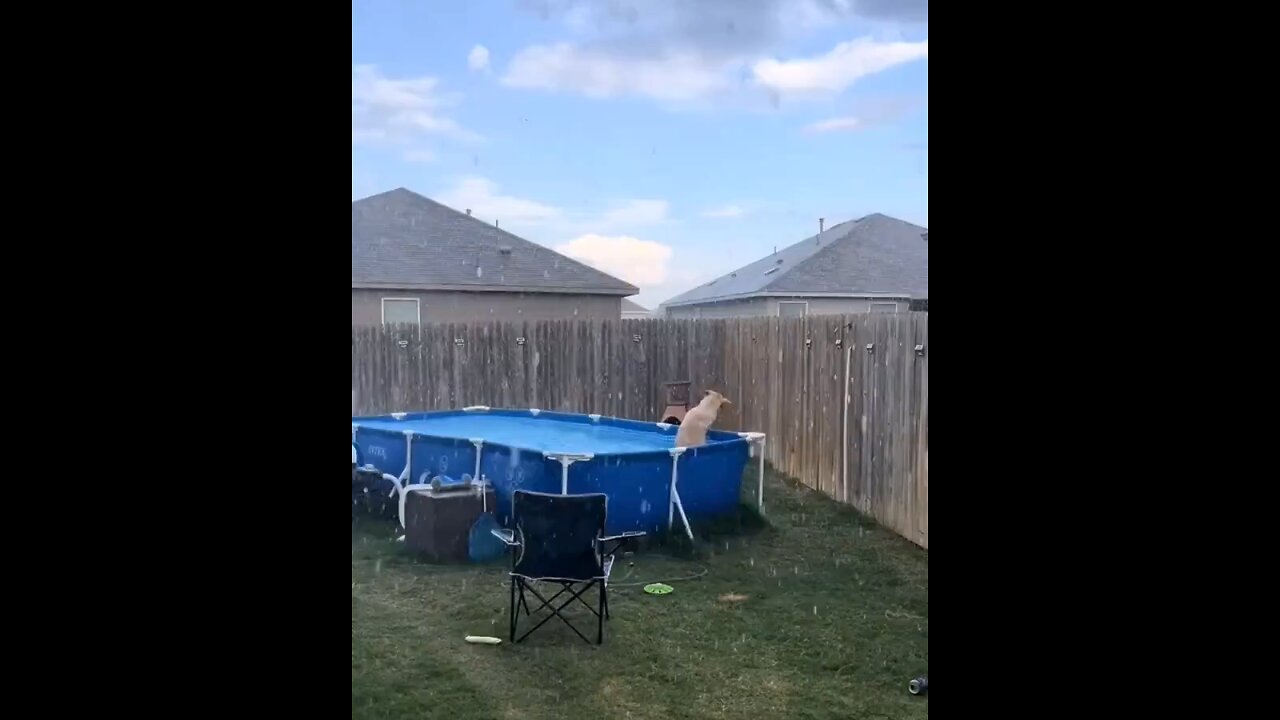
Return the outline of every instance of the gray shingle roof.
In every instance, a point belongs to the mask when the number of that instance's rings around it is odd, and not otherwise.
[[[621,302],[621,308],[622,312],[648,312],[650,311],[639,304],[627,299],[623,299]]]
[[[635,295],[638,288],[555,252],[403,188],[352,201],[352,287],[380,287],[406,289],[496,290],[621,295]]]
[[[844,222],[730,273],[666,301],[663,306],[692,304],[771,294],[794,295],[871,295],[890,294],[916,298],[928,298],[928,244],[921,236],[927,229],[886,215],[875,213],[853,221]]]

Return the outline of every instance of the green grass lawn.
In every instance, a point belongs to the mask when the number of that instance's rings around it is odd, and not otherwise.
[[[404,556],[391,538],[391,526],[367,521],[352,525],[352,718],[542,719],[573,718],[927,718],[927,698],[908,694],[907,681],[928,671],[928,553],[814,491],[771,475],[766,484],[767,527],[744,533],[713,535],[690,554],[652,549],[623,560],[614,568],[604,646],[588,645],[555,619],[517,646],[507,642],[508,583],[503,566],[459,567],[419,564]],[[594,639],[594,617],[582,606],[568,612],[585,634]],[[665,580],[676,589],[669,596],[646,596],[640,584]],[[499,646],[467,644],[467,634],[503,637]]]

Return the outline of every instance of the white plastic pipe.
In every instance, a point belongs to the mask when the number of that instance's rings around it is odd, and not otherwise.
[[[594,454],[590,453],[554,453],[548,452],[544,454],[544,458],[556,460],[560,462],[562,466],[562,482],[561,495],[568,495],[568,478],[569,466],[575,462],[582,461],[588,461],[594,458]]]
[[[764,514],[763,503],[763,496],[765,473],[764,469],[765,463],[767,435],[761,434],[760,441],[760,457],[758,471],[758,512],[762,515]]]
[[[481,457],[484,440],[477,438],[469,439],[476,449],[475,466],[475,471],[473,475],[473,479],[478,485],[482,499],[482,511],[487,514],[487,496],[485,492],[484,482],[481,473]]]
[[[400,492],[399,501],[399,520],[402,527],[407,529],[405,516],[407,495],[418,490],[430,490],[432,486],[430,483],[416,483],[404,486]]]
[[[413,431],[405,430],[403,433],[406,439],[406,462],[401,474],[398,478],[393,477],[388,474],[384,473],[383,477],[391,480],[396,485],[388,494],[388,498],[401,488],[401,486],[408,482],[411,476],[412,440],[414,435]]]
[[[759,461],[758,487],[757,498],[758,510],[763,516],[764,465],[766,452],[766,434],[758,432],[739,432],[739,436],[745,439],[753,446],[758,443],[759,447],[758,459]]]
[[[472,438],[470,441],[476,449],[475,466],[473,477],[477,479],[480,478],[481,460],[481,454],[484,443],[484,439]]]
[[[394,478],[384,472],[383,477],[390,480],[394,483],[393,488],[389,495],[399,493],[398,502],[400,525],[406,529],[405,514],[405,506],[406,498],[409,488],[415,488],[421,485],[408,485],[411,475],[413,431],[402,431],[406,439],[406,463],[399,478]]]
[[[672,527],[674,519],[674,512],[678,510],[688,537],[690,541],[694,540],[693,534],[679,495],[677,487],[678,477],[678,463],[681,456],[685,451],[685,447],[675,447],[669,451],[673,459],[672,468],[672,475],[669,500],[669,513],[668,528]]]
[[[844,371],[844,379],[842,391],[842,395],[844,402],[842,428],[842,464],[841,468],[842,478],[842,498],[845,503],[849,503],[848,472],[848,464],[847,460],[848,450],[848,419],[850,402],[849,387],[849,376],[853,347],[853,343],[849,343],[846,353],[846,361]]]

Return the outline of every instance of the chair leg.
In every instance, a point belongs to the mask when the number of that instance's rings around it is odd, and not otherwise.
[[[590,590],[593,583],[584,583],[579,590],[571,592],[570,597],[562,602],[559,606],[551,606],[547,599],[543,596],[531,585],[526,588],[538,599],[544,603],[538,607],[540,611],[544,607],[548,607],[551,612],[512,642],[519,643],[552,619],[558,618],[585,642],[590,643],[589,638],[580,631],[562,612],[575,601],[583,602],[590,611],[598,615],[597,609],[585,603],[581,596]],[[522,593],[526,586],[522,585]]]
[[[513,576],[511,579],[509,626],[510,641],[514,643],[516,634],[518,615],[517,616],[518,608],[516,596],[517,594],[517,579]]]
[[[598,623],[597,644],[600,645],[603,641],[603,631],[604,621],[607,611],[607,587],[605,581],[600,581],[599,596],[599,610],[597,613]]]

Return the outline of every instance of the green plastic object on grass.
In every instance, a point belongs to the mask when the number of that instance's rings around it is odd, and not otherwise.
[[[671,593],[673,589],[671,586],[664,583],[652,583],[647,585],[643,588],[646,593],[656,595],[663,595]]]

